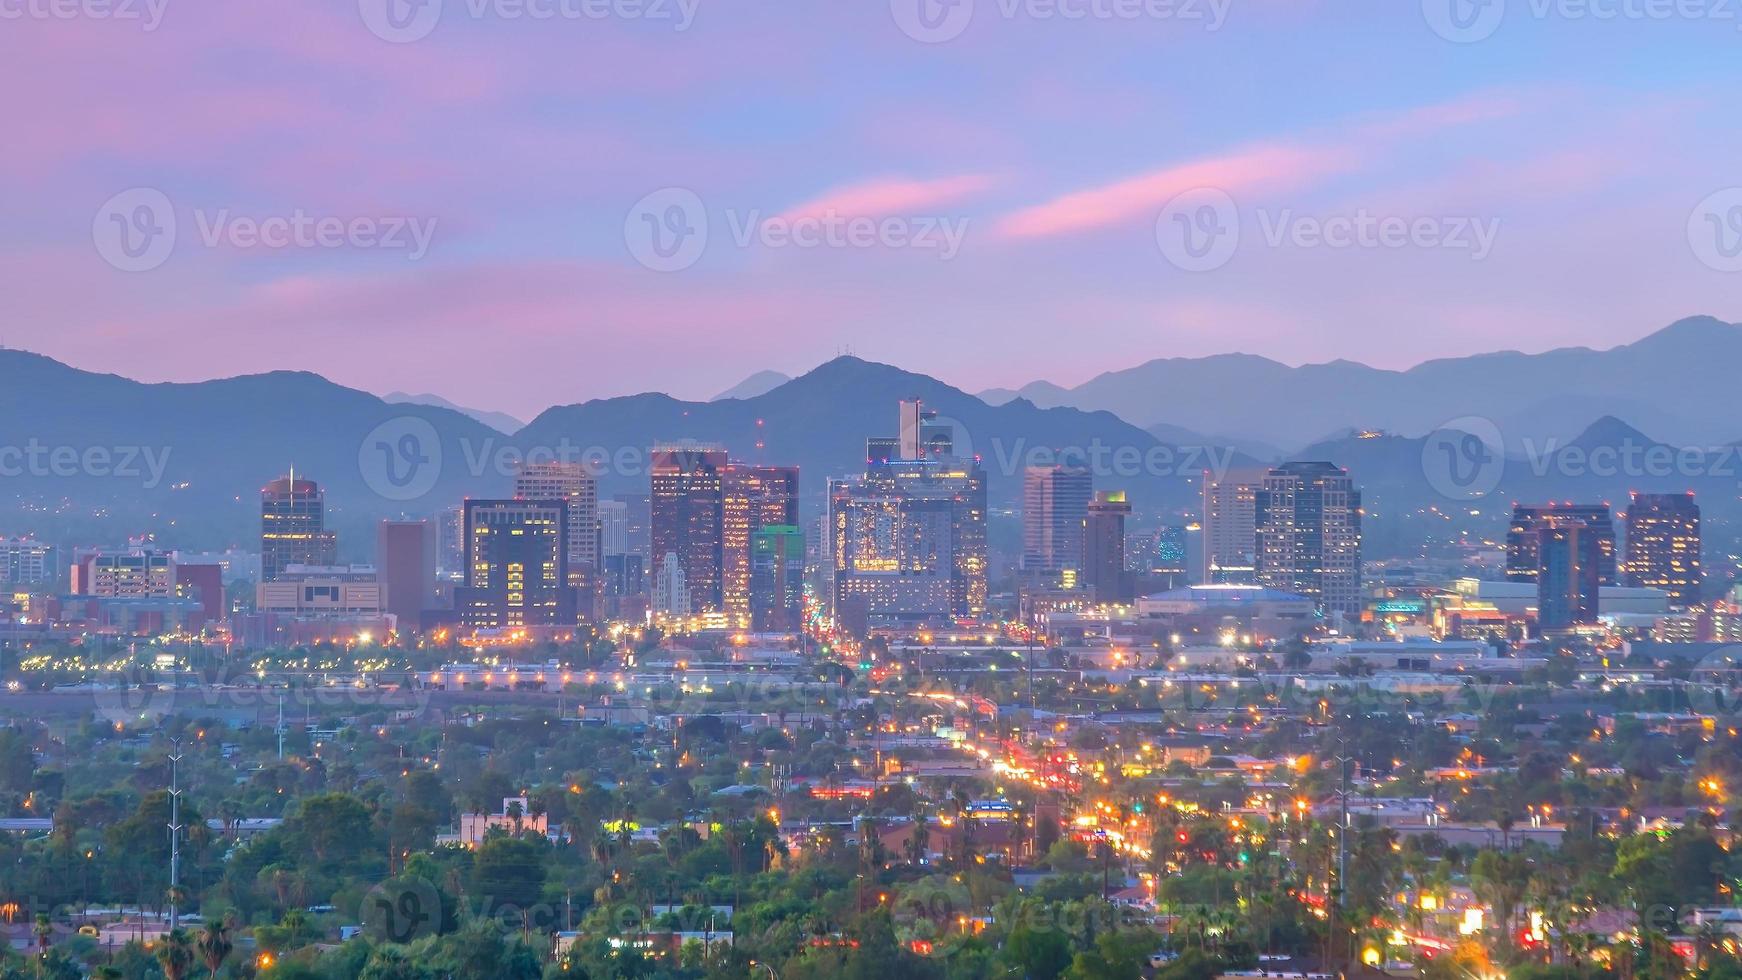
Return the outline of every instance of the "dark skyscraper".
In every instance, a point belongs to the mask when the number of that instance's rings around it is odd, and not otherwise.
[[[467,586],[456,591],[456,603],[462,623],[470,627],[494,629],[575,625],[577,619],[575,590],[568,585],[566,522],[566,500],[535,501],[517,500],[468,500],[465,506]]]
[[[1256,575],[1261,585],[1314,598],[1323,611],[1356,618],[1361,610],[1361,495],[1346,470],[1327,462],[1287,462],[1268,471],[1255,500]]]
[[[1597,622],[1603,537],[1601,530],[1576,521],[1562,519],[1543,526],[1537,532],[1539,571],[1537,582],[1539,628],[1544,631],[1561,630]]]
[[[1131,577],[1126,568],[1125,557],[1125,523],[1132,510],[1123,492],[1100,492],[1087,506],[1079,572],[1082,583],[1099,603],[1120,603],[1129,601]]]
[[[384,520],[379,524],[376,563],[385,611],[397,617],[396,628],[402,638],[421,630],[422,611],[435,597],[435,526],[425,521],[400,521]]]
[[[722,592],[724,608],[736,625],[749,625],[751,620],[751,583],[752,541],[757,531],[770,526],[796,526],[798,522],[798,471],[796,467],[752,465],[734,462],[728,464],[722,474]]]
[[[1515,505],[1506,543],[1506,579],[1513,581],[1536,581],[1540,565],[1538,551],[1541,529],[1563,523],[1578,523],[1587,528],[1598,549],[1596,563],[1600,584],[1618,585],[1614,524],[1608,504],[1549,503],[1541,505]]]
[[[684,447],[666,447],[653,450],[651,473],[651,573],[657,582],[664,574],[664,565],[675,557],[692,613],[724,611],[724,471],[728,464],[725,450]]]
[[[289,565],[331,566],[337,563],[336,535],[324,528],[324,493],[314,481],[295,478],[293,474],[267,484],[261,493],[261,548],[263,581],[275,581]]]
[[[758,632],[797,632],[803,625],[805,542],[803,533],[798,527],[789,525],[771,525],[754,531],[751,538],[749,601],[752,629]]]
[[[1628,581],[1635,586],[1661,589],[1668,593],[1673,606],[1684,607],[1699,602],[1702,577],[1701,544],[1701,512],[1691,493],[1673,494],[1652,494],[1634,493],[1626,513],[1626,552],[1625,569]]]
[[[1092,476],[1087,469],[1062,466],[1029,467],[1024,474],[1022,569],[1033,572],[1054,573],[1070,568],[1078,568],[1082,558],[1084,524],[1093,490]]]

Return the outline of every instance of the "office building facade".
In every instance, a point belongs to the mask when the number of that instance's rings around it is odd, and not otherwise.
[[[1256,578],[1266,588],[1312,597],[1324,613],[1354,618],[1361,612],[1361,496],[1347,471],[1328,462],[1288,462],[1267,471],[1254,503]]]

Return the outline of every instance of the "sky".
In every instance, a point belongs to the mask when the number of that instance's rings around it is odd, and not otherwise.
[[[144,380],[193,380],[280,369],[310,370],[363,390],[433,392],[463,404],[529,416],[550,405],[649,390],[705,399],[761,368],[799,373],[844,351],[933,375],[968,390],[1046,380],[1069,385],[1153,358],[1245,351],[1296,364],[1346,358],[1388,368],[1493,349],[1617,346],[1694,313],[1742,321],[1742,127],[1736,127],[1742,5],[1729,0],[177,0],[0,0],[0,66],[10,92],[0,164],[0,343]]]

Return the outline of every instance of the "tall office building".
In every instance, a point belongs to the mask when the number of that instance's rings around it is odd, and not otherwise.
[[[515,474],[514,497],[526,500],[563,500],[567,502],[567,526],[565,530],[570,584],[579,585],[598,567],[600,550],[597,487],[595,479],[585,463],[547,461],[543,462],[523,462]]]
[[[606,556],[627,554],[631,551],[629,544],[629,527],[630,521],[628,504],[618,499],[599,500],[598,507],[600,530],[600,550],[601,562]]]
[[[1201,500],[1202,547],[1200,581],[1206,584],[1252,584],[1256,575],[1256,498],[1266,476],[1263,470],[1229,471],[1219,476],[1206,471],[1202,477]]]
[[[1598,549],[1597,568],[1600,584],[1613,586],[1619,584],[1614,526],[1609,504],[1548,503],[1541,505],[1515,505],[1506,541],[1506,578],[1511,581],[1537,581],[1540,564],[1538,553],[1541,529],[1564,523],[1575,523],[1588,527]]]
[[[493,629],[574,625],[577,620],[575,589],[568,584],[568,543],[565,537],[567,501],[563,500],[468,500],[464,506],[467,561],[467,585],[455,592],[461,622],[469,627]]]
[[[435,526],[426,521],[403,521],[383,520],[378,526],[376,563],[385,612],[396,616],[396,629],[403,638],[421,630],[423,610],[431,606],[435,597],[435,561],[436,539]]]
[[[756,632],[798,632],[803,626],[804,608],[805,538],[801,529],[792,525],[769,525],[754,532],[751,539],[751,566],[749,588],[750,624]]]
[[[1597,620],[1603,559],[1603,529],[1574,520],[1562,519],[1540,526],[1536,533],[1539,570],[1537,581],[1538,626],[1543,631],[1562,630],[1582,625],[1594,624]]]
[[[466,570],[464,520],[464,505],[444,509],[437,515],[437,574],[443,581],[464,583]]]
[[[830,481],[826,550],[833,572],[833,601],[838,615],[849,606],[870,620],[907,623],[979,618],[985,614],[987,597],[986,475],[976,460],[955,457],[948,427],[936,426],[926,430],[932,418],[915,402],[903,402],[901,409],[902,436],[896,442],[903,451],[929,454],[919,459],[881,459],[878,439],[867,445],[872,461],[861,479]]]
[[[1255,500],[1256,578],[1264,586],[1313,598],[1325,613],[1356,617],[1361,612],[1361,495],[1346,470],[1327,462],[1289,462],[1268,470]]]
[[[724,609],[735,625],[746,626],[751,623],[751,584],[752,540],[757,531],[770,526],[795,526],[798,522],[798,471],[796,467],[755,465],[732,462],[721,473],[722,497],[722,596]]]
[[[1082,468],[1053,465],[1027,468],[1024,473],[1022,569],[1029,572],[1052,573],[1080,567],[1083,551],[1084,521],[1088,514],[1093,482],[1090,472]]]
[[[1685,607],[1699,602],[1702,579],[1701,542],[1701,511],[1691,492],[1679,494],[1654,494],[1634,493],[1626,512],[1626,577],[1634,586],[1660,589],[1668,593],[1672,606]]]
[[[336,535],[324,527],[324,491],[312,480],[294,478],[294,473],[267,484],[261,493],[262,529],[261,533],[262,581],[274,581],[289,565],[332,566],[337,563]]]
[[[1131,576],[1126,567],[1125,554],[1125,523],[1132,511],[1123,491],[1096,493],[1094,501],[1088,504],[1080,565],[1080,579],[1098,603],[1123,603],[1131,600]]]
[[[665,571],[666,564],[674,559],[682,570],[682,586],[693,614],[723,611],[724,525],[724,473],[728,457],[723,449],[684,447],[662,447],[653,449],[651,470],[650,535],[653,558],[652,574],[656,583],[672,581]]]

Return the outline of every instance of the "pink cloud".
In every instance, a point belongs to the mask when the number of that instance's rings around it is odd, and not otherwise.
[[[875,180],[836,189],[785,211],[772,220],[791,220],[832,214],[853,217],[875,217],[908,213],[956,202],[984,191],[992,185],[992,179],[985,175],[962,175],[928,180],[890,179]]]
[[[1326,176],[1353,170],[1360,156],[1347,149],[1269,146],[1177,165],[1093,189],[1070,193],[1043,204],[1018,211],[1003,218],[997,230],[1006,237],[1023,238],[1050,236],[1112,225],[1143,214],[1152,214],[1181,192],[1210,186],[1234,193],[1245,190],[1300,186]]]

